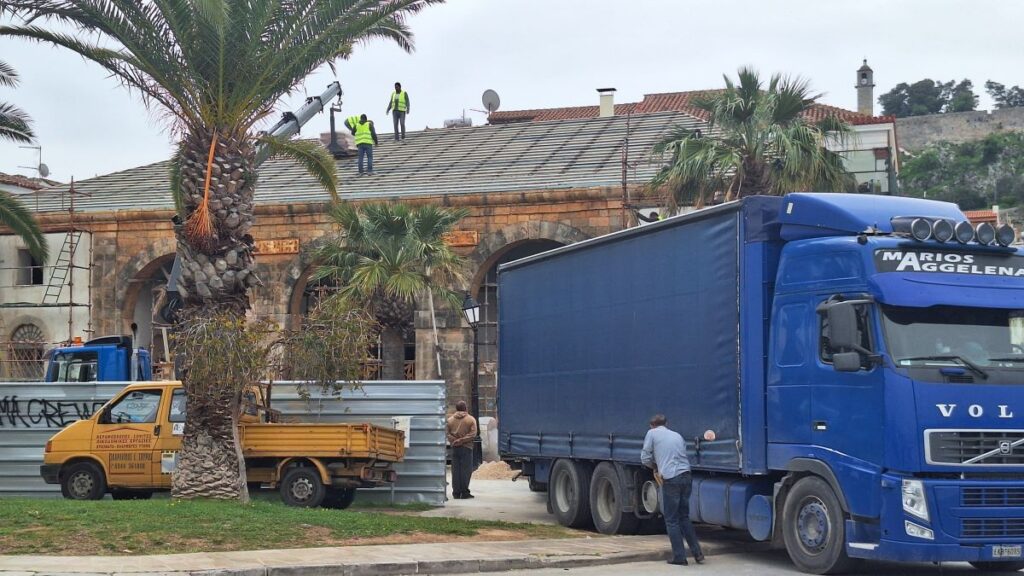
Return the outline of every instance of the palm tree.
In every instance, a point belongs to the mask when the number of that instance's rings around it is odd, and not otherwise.
[[[0,224],[9,228],[24,241],[31,254],[38,262],[45,263],[48,256],[48,247],[44,236],[31,214],[14,196],[0,191]],[[19,143],[31,143],[34,137],[29,116],[15,105],[0,101],[0,140],[7,140]],[[15,88],[18,84],[18,76],[15,70],[5,62],[0,61],[0,87]]]
[[[457,308],[461,301],[461,295],[450,287],[464,283],[465,259],[452,251],[442,237],[468,213],[462,209],[448,209],[427,205],[412,208],[403,204],[368,204],[358,210],[350,204],[337,204],[331,210],[330,217],[341,229],[340,235],[324,243],[317,251],[316,256],[320,264],[312,276],[314,280],[330,279],[338,285],[341,294],[353,298],[371,310],[381,326],[381,340],[383,351],[383,379],[403,379],[404,345],[403,332],[411,327],[415,298],[424,292],[431,300],[435,295]]]
[[[0,13],[9,12],[26,20],[21,26],[0,26],[0,36],[19,37],[70,50],[95,63],[166,116],[179,142],[171,163],[171,185],[178,213],[177,240],[183,270],[177,286],[184,302],[181,318],[199,321],[223,313],[243,316],[249,307],[248,289],[261,283],[256,274],[251,235],[257,149],[262,146],[297,160],[336,198],[336,178],[333,160],[315,142],[276,140],[256,132],[281,97],[293,92],[314,70],[351,55],[355,43],[377,38],[392,40],[408,52],[413,47],[406,17],[439,0],[76,0],[2,0]],[[186,375],[184,384],[188,400],[185,433],[172,488],[176,497],[246,498],[244,471],[234,429],[237,413],[231,406],[246,384],[241,374],[225,374],[215,382],[198,382]]]
[[[774,74],[765,88],[758,72],[749,68],[740,68],[737,83],[725,76],[726,88],[698,98],[692,103],[708,119],[707,131],[677,128],[653,147],[655,153],[669,156],[670,160],[649,183],[649,189],[664,192],[668,209],[673,212],[678,205],[691,203],[699,207],[721,192],[726,200],[752,195],[780,195],[787,192],[804,190],[837,191],[852,190],[857,183],[844,167],[842,156],[826,148],[827,140],[844,141],[852,133],[849,124],[831,113],[815,123],[807,117],[820,95],[811,94],[807,80]]]

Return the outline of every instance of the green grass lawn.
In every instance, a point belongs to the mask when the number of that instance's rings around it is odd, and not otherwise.
[[[175,501],[167,499],[132,501],[89,501],[0,499],[0,554],[95,555],[129,555],[306,547],[477,539],[504,540],[571,536],[572,532],[560,527],[442,518],[426,518],[413,515],[419,506],[391,508],[372,507],[343,510],[291,508],[280,503],[258,499],[247,505],[216,501]]]

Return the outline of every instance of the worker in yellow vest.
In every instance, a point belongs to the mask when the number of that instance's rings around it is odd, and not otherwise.
[[[344,124],[350,131],[354,136],[356,127],[360,119],[359,115],[353,115],[345,119]]]
[[[362,114],[356,124],[353,132],[358,154],[358,158],[357,162],[358,170],[360,176],[364,174],[364,156],[367,162],[367,175],[373,175],[373,146],[378,144],[378,139],[373,122],[368,120],[366,115]]]
[[[405,118],[410,109],[410,104],[408,92],[402,90],[401,83],[396,82],[394,86],[395,89],[391,96],[386,112],[392,113],[394,126],[394,138],[397,143],[400,134],[401,140],[404,141],[406,133]],[[398,131],[400,126],[401,132]]]

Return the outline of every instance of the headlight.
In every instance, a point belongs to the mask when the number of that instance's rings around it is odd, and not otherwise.
[[[922,481],[910,479],[903,479],[902,484],[902,498],[904,511],[914,515],[923,520],[929,521],[929,514],[924,490]]]
[[[933,540],[934,538],[934,534],[932,530],[913,523],[909,521],[905,521],[905,530],[908,535],[924,539]]]

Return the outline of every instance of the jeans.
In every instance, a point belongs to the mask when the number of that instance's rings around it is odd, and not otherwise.
[[[358,154],[358,171],[361,175],[364,171],[363,167],[364,165],[364,157],[367,159],[367,169],[369,173],[373,172],[373,144],[360,144],[357,146]]]
[[[471,477],[473,469],[473,445],[471,442],[469,445],[460,447],[453,447],[451,451],[452,465],[452,488],[454,497],[461,497],[470,494],[469,487]]]
[[[689,502],[692,486],[692,474],[684,473],[669,479],[664,480],[661,490],[661,501],[667,532],[672,548],[674,561],[684,561],[686,557],[686,549],[684,543],[684,536],[695,558],[699,558],[703,556],[689,513]]]
[[[395,141],[399,141],[399,125],[401,129],[401,139],[405,140],[406,132],[406,128],[405,124],[406,112],[395,109],[392,111],[394,127],[394,137]]]

